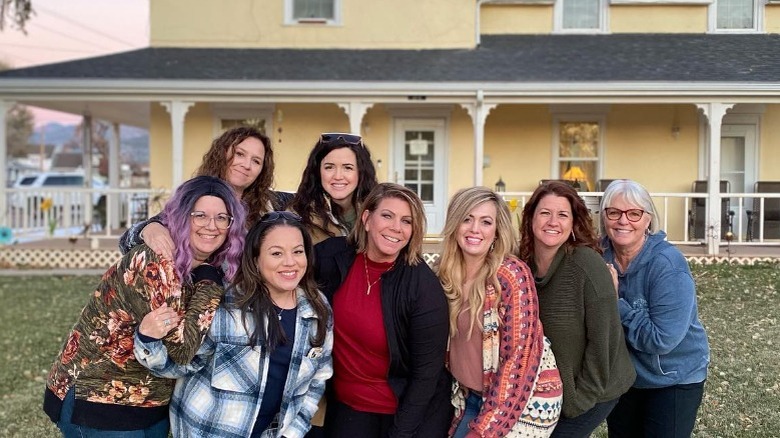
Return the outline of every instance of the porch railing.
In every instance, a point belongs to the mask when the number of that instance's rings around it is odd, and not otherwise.
[[[708,238],[714,238],[722,244],[743,245],[757,245],[780,246],[780,237],[767,237],[765,227],[767,215],[780,214],[766,211],[765,204],[767,200],[780,198],[780,193],[722,193],[718,195],[721,200],[729,199],[729,210],[713,220],[704,219],[704,235],[700,238],[692,236],[694,199],[703,199],[705,215],[707,210],[708,194],[689,192],[682,193],[672,192],[653,192],[651,196],[658,211],[661,229],[667,232],[669,241],[674,244],[693,245],[705,245]],[[598,228],[600,224],[600,202],[604,192],[579,192],[592,215],[594,225]],[[506,201],[517,200],[517,206],[512,215],[519,215],[533,192],[506,192],[501,194]],[[725,235],[724,230],[731,231],[731,236]],[[753,213],[749,219],[747,212]],[[759,208],[753,208],[758,203]]]
[[[6,203],[5,210],[0,219],[0,226],[11,227],[16,238],[44,236],[54,227],[53,237],[65,237],[76,234],[88,234],[93,237],[116,238],[130,224],[138,222],[159,211],[169,193],[158,189],[118,188],[89,189],[83,188],[49,189],[8,188],[5,189]],[[722,214],[714,220],[704,219],[705,229],[701,237],[693,237],[691,231],[694,225],[692,219],[694,200],[703,200],[706,215],[707,193],[695,193],[657,192],[651,194],[658,210],[661,228],[667,232],[669,241],[676,244],[691,245],[704,245],[710,237],[723,244],[727,243],[724,230],[732,231],[732,239],[729,243],[733,245],[757,245],[780,246],[780,237],[775,229],[768,234],[764,224],[768,216],[774,220],[779,213],[765,208],[766,201],[780,198],[780,193],[723,193],[718,195],[721,200],[729,198],[729,209],[734,215]],[[599,204],[604,192],[579,192],[593,216],[595,226],[599,226]],[[532,192],[506,192],[501,194],[506,201],[517,200],[513,216],[518,219]],[[749,225],[747,211],[755,212]],[[723,225],[723,220],[730,220],[728,226]],[[780,228],[780,218],[775,221]]]
[[[0,226],[11,227],[15,240],[39,237],[68,237],[81,234],[97,237],[115,238],[124,231],[128,225],[144,219],[160,210],[169,193],[156,189],[130,188],[104,188],[98,189],[76,188],[7,188],[5,192],[6,204],[4,212],[0,219]]]

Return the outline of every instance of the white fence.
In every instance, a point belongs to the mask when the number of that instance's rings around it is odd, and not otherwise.
[[[121,189],[115,188],[93,189],[47,189],[9,188],[5,190],[7,202],[4,215],[0,217],[0,226],[12,227],[14,236],[39,235],[48,234],[53,227],[55,236],[84,233],[94,237],[116,237],[130,224],[138,222],[159,211],[169,193],[156,189]],[[703,245],[709,237],[725,244],[727,232],[731,232],[731,245],[761,245],[780,246],[780,207],[780,193],[720,193],[722,212],[718,219],[706,220],[707,193],[683,193],[651,193],[659,214],[661,228],[667,232],[670,242],[677,244]],[[593,216],[595,226],[599,226],[599,204],[603,192],[580,192]],[[517,204],[512,214],[518,219],[532,192],[507,192],[502,194],[507,201],[517,199]],[[753,213],[751,221],[748,217],[748,211]]]
[[[718,217],[708,221],[706,217],[708,197],[706,193],[663,193],[657,192],[651,194],[659,216],[660,228],[667,232],[669,241],[676,244],[703,245],[710,236],[720,242],[735,245],[757,245],[780,246],[780,210],[773,208],[767,209],[767,204],[770,199],[773,207],[780,201],[780,193],[720,193],[722,213]],[[598,229],[600,222],[600,202],[603,192],[579,192],[591,212],[594,224]],[[517,206],[512,215],[520,215],[532,192],[507,192],[502,194],[506,201],[517,199]]]
[[[87,234],[93,237],[115,237],[123,231],[127,225],[140,221],[159,211],[168,193],[155,189],[128,189],[106,188],[97,189],[75,188],[5,188],[6,202],[5,212],[0,218],[0,225],[12,228],[15,238],[39,235],[48,235],[59,237],[77,234]]]

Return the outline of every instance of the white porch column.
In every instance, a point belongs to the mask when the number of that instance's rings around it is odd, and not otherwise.
[[[728,110],[732,108],[735,104],[719,103],[709,103],[705,104],[696,104],[697,108],[702,111],[708,122],[708,149],[709,153],[708,172],[708,186],[707,211],[705,225],[705,234],[708,247],[708,254],[717,255],[719,250],[721,223],[722,214],[721,209],[722,205],[720,196],[721,162],[721,134],[722,120]]]
[[[113,139],[109,146],[108,169],[108,180],[110,188],[120,188],[120,166],[121,162],[120,149],[121,142],[120,135],[120,123],[112,123]],[[106,197],[106,215],[111,218],[111,222],[106,224],[106,228],[114,229],[119,227],[120,215],[120,197],[117,193]]]
[[[177,101],[163,102],[161,103],[170,114],[172,133],[172,175],[171,188],[174,189],[183,181],[183,145],[184,141],[183,132],[184,121],[187,111],[195,103],[176,100]]]
[[[6,127],[8,110],[12,107],[13,103],[8,101],[0,100],[0,184],[4,184],[0,190],[0,213],[0,226],[10,226],[10,212],[8,211],[8,207],[5,187],[8,176],[7,173],[7,163],[6,159],[7,155],[7,147],[6,138],[7,134]]]
[[[361,102],[342,102],[337,104],[346,114],[348,116],[350,125],[350,133],[361,135],[361,127],[363,118],[368,109],[374,105]]]
[[[86,188],[93,188],[92,178],[93,172],[93,145],[92,141],[93,137],[92,115],[87,111],[83,112],[82,127],[82,147],[83,157],[82,161],[84,176],[84,183]],[[84,213],[84,221],[88,224],[92,224],[93,218],[93,214],[92,195],[82,196],[82,206]],[[69,219],[66,218],[66,224]]]
[[[484,155],[484,126],[487,116],[496,106],[496,104],[485,104],[482,90],[477,91],[477,98],[475,103],[465,103],[461,105],[468,113],[472,120],[474,128],[474,152],[475,156],[474,183],[475,186],[481,186],[485,185],[483,181]]]

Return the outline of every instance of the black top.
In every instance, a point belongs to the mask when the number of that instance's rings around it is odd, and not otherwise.
[[[414,266],[407,265],[399,259],[395,266],[381,277],[382,310],[390,357],[388,383],[398,399],[398,405],[390,435],[394,437],[409,436],[446,436],[452,414],[450,399],[450,377],[444,366],[447,342],[449,333],[448,306],[444,292],[438,279],[426,263],[421,262]],[[330,301],[346,276],[356,256],[355,249],[346,243],[346,237],[333,237],[315,245],[315,274],[323,292]]]
[[[253,428],[252,437],[260,437],[280,411],[286,381],[294,345],[297,308],[284,310],[274,305],[275,310],[279,316],[280,322],[287,341],[280,345],[276,346],[270,356],[267,378],[259,412]]]

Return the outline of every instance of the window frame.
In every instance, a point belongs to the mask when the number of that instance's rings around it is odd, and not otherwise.
[[[294,0],[285,0],[284,21],[286,25],[310,25],[314,24],[334,26],[338,26],[342,25],[342,0],[333,0],[333,18],[327,18],[299,19],[293,16],[294,6]]]
[[[560,167],[562,161],[573,161],[568,157],[561,157],[560,142],[560,127],[561,123],[577,122],[584,123],[596,123],[599,129],[597,155],[595,158],[584,157],[577,159],[580,161],[596,162],[596,170],[593,179],[595,185],[602,176],[605,163],[605,139],[606,115],[600,112],[587,112],[565,113],[553,114],[552,132],[552,144],[551,169],[550,174],[552,179],[561,179]],[[595,190],[595,186],[591,189]]]
[[[713,0],[708,7],[708,31],[711,33],[764,33],[764,9],[766,4],[766,0],[752,0],[753,4],[753,27],[749,29],[740,29],[718,28],[717,23],[718,14],[717,13],[717,0]]]
[[[564,9],[563,0],[555,0],[553,8],[553,25],[553,33],[566,34],[592,34],[607,33],[609,28],[609,0],[599,0],[599,24],[597,28],[587,29],[567,29],[563,27],[564,19]]]

